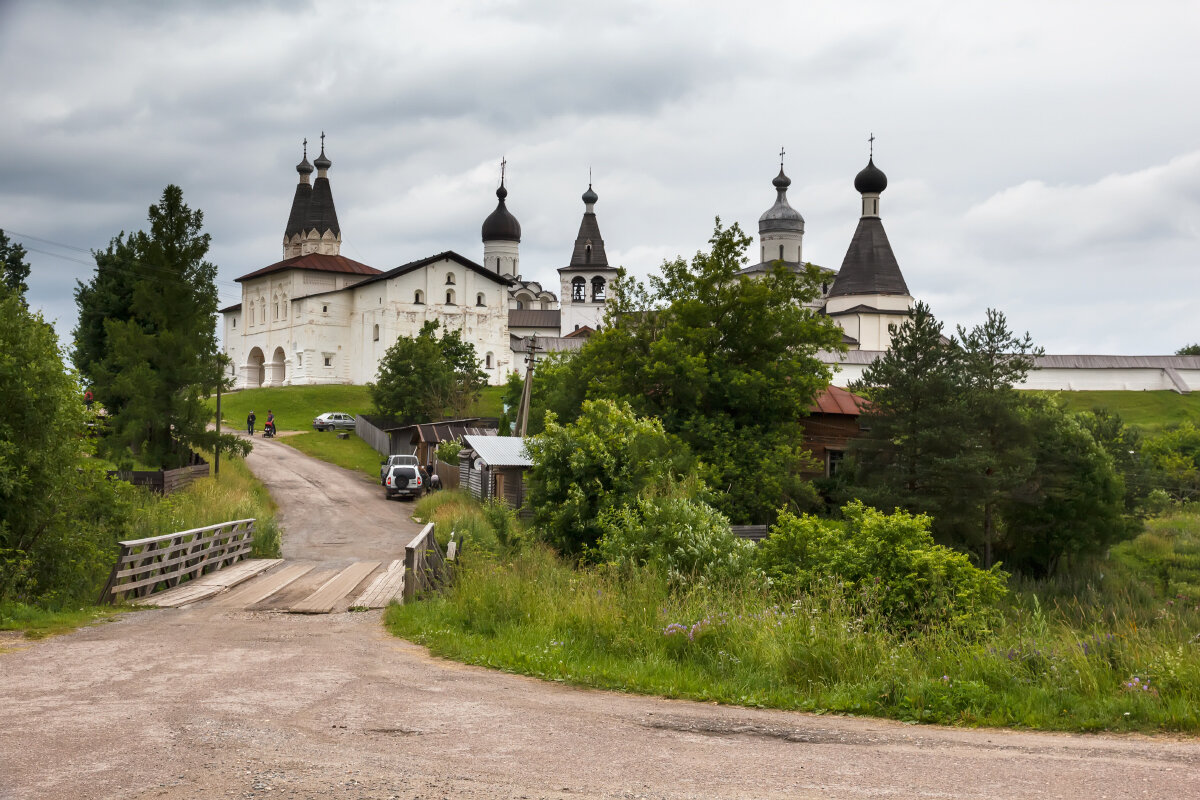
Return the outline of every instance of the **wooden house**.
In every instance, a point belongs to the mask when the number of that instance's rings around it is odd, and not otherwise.
[[[473,496],[483,501],[494,497],[501,499],[514,508],[520,509],[524,505],[525,493],[525,474],[532,463],[525,446],[525,437],[466,435],[462,439],[464,448],[459,454],[459,472],[460,486],[467,487]]]
[[[812,453],[820,465],[817,471],[810,473],[809,477],[825,476],[830,477],[835,474],[847,448],[848,442],[860,434],[859,419],[868,403],[866,399],[840,388],[830,385],[818,395],[809,408],[810,415],[800,420],[804,431],[804,444]]]

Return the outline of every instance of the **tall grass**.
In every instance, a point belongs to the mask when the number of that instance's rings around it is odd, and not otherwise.
[[[1137,569],[1115,560],[1099,563],[1076,585],[1017,585],[1000,625],[982,637],[933,628],[913,637],[891,629],[868,599],[848,598],[833,581],[805,594],[782,598],[763,585],[740,584],[679,591],[654,571],[572,566],[541,545],[501,554],[483,547],[465,550],[457,582],[442,595],[420,603],[389,608],[386,619],[391,631],[429,646],[434,653],[462,661],[580,685],[744,705],[879,716],[921,722],[1063,730],[1200,730],[1200,601],[1193,596],[1165,597],[1146,590]],[[447,492],[419,512],[466,527],[486,524],[484,513]]]

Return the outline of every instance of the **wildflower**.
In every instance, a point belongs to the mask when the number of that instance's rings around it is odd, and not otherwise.
[[[950,680],[950,679],[948,675],[943,675],[941,679],[943,682],[947,682],[947,684]]]

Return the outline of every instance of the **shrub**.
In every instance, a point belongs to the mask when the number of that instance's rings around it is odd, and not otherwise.
[[[545,432],[526,441],[533,464],[528,477],[528,500],[533,509],[536,526],[543,539],[566,554],[576,556],[595,545],[604,530],[598,519],[605,511],[635,502],[640,493],[652,486],[664,486],[683,473],[678,453],[657,419],[636,417],[628,403],[601,400],[585,402],[581,416],[571,424],[559,425],[552,414],[547,415]]]
[[[457,464],[457,460],[463,446],[458,440],[448,440],[439,444],[436,450],[436,455],[439,461],[449,464]]]
[[[788,594],[810,590],[824,580],[839,580],[845,592],[877,607],[891,626],[907,630],[944,625],[982,633],[994,620],[996,603],[1006,595],[1005,574],[996,567],[984,571],[973,566],[966,556],[933,542],[930,517],[899,511],[888,515],[854,501],[843,508],[844,521],[827,521],[808,515],[799,517],[784,513],[768,538],[758,546],[756,561],[781,592]]]
[[[743,579],[752,567],[754,544],[734,536],[726,517],[707,504],[677,492],[663,497],[642,496],[632,505],[608,511],[599,520],[604,531],[595,552],[605,562],[626,565],[646,565],[663,571],[674,584],[725,582],[735,582]]]

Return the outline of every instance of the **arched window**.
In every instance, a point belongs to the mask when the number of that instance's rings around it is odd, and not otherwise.
[[[281,310],[282,318],[286,320],[288,316],[288,300],[286,294],[282,296],[281,303]]]
[[[584,301],[586,298],[586,281],[582,276],[572,279],[572,300],[577,301]]]
[[[276,297],[273,297],[273,320],[278,320],[280,316],[279,309],[279,303],[277,295]]]
[[[597,276],[592,279],[592,301],[605,301],[605,281],[603,277]]]
[[[445,303],[448,305],[455,305],[455,295],[454,290],[448,289],[446,292],[446,299]]]
[[[451,272],[447,274],[446,281],[445,280],[446,285],[454,285],[456,282],[455,278],[455,274]]]
[[[592,255],[592,246],[589,242],[585,247],[585,263],[590,264]]]
[[[484,293],[477,293],[476,304],[479,308],[480,307],[486,306],[485,297]]]
[[[380,329],[379,324],[374,324],[373,329],[373,341],[379,341],[380,335]]]
[[[516,308],[517,310],[521,310],[524,308],[524,304],[522,300],[517,300],[516,303]]]
[[[493,369],[493,354],[490,352],[488,352],[485,357],[485,369]]]
[[[416,290],[414,293],[414,304],[424,304],[424,293],[420,290]]]
[[[782,243],[779,247],[779,260],[784,260],[784,246]]]
[[[496,271],[500,273],[501,265],[500,267],[501,262],[500,257],[496,257]]]

